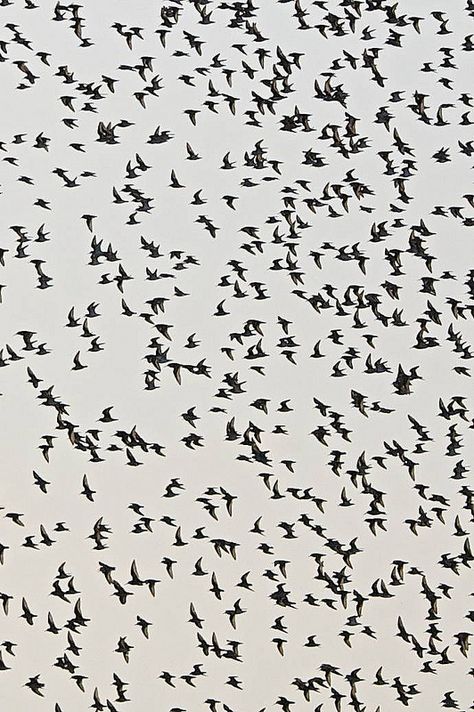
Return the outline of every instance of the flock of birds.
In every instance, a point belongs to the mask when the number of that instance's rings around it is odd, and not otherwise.
[[[154,3],[111,1],[73,3],[0,0],[0,75],[4,100],[0,126],[0,433],[2,483],[0,503],[0,706],[1,710],[213,712],[377,712],[474,709],[471,650],[474,616],[472,525],[474,521],[473,452],[474,198],[473,0],[436,4],[423,0],[165,0]]]

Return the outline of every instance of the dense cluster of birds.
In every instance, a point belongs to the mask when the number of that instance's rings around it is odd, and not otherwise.
[[[0,120],[0,431],[2,483],[0,505],[0,703],[1,710],[213,712],[377,712],[474,709],[471,652],[474,616],[473,483],[474,191],[473,0],[440,3],[385,0],[160,0],[154,4],[106,0],[77,3],[0,0],[0,75],[4,108]]]

